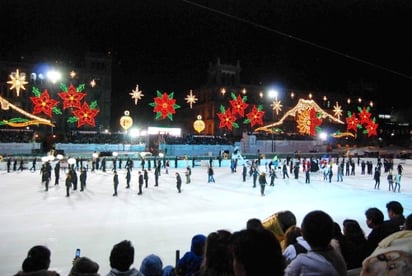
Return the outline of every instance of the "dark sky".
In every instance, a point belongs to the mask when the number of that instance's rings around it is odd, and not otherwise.
[[[195,0],[191,1],[171,0],[43,0],[39,1],[25,0],[16,1],[2,0],[0,4],[0,50],[2,56],[14,56],[27,55],[38,52],[52,53],[65,57],[82,54],[86,51],[112,52],[119,70],[126,72],[124,84],[117,87],[121,99],[132,105],[128,93],[138,83],[145,95],[154,95],[156,89],[185,95],[191,89],[206,83],[208,64],[220,57],[223,62],[234,63],[239,60],[242,67],[241,79],[243,83],[268,85],[276,82],[287,88],[314,91],[337,92],[352,95],[359,92],[365,95],[376,96],[381,103],[397,107],[409,106],[403,98],[412,91],[412,1],[386,0],[261,0],[257,1],[233,0]]]

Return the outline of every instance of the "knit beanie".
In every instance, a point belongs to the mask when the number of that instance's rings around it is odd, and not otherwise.
[[[146,276],[162,276],[163,272],[163,264],[159,256],[152,254],[144,258],[141,264],[140,268],[140,272],[141,272]]]

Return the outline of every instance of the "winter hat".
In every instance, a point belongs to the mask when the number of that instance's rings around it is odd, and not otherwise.
[[[198,234],[192,237],[191,246],[191,251],[195,253],[196,255],[200,255],[203,253],[203,249],[206,241],[206,236],[202,234]]]
[[[86,257],[80,257],[74,261],[73,264],[71,271],[69,275],[72,276],[81,276],[79,275],[95,276],[100,275],[97,273],[99,269],[99,265],[97,263]]]
[[[40,270],[48,269],[50,264],[50,260],[51,252],[46,246],[40,245],[36,245],[31,248],[28,253],[27,256],[22,265],[22,268],[24,272],[32,272]]]
[[[144,258],[141,264],[140,268],[140,272],[141,272],[146,276],[162,276],[163,272],[163,264],[159,256],[152,254]]]
[[[175,275],[174,272],[175,274],[175,270],[173,266],[169,265],[168,265],[164,267],[162,276],[170,276]]]

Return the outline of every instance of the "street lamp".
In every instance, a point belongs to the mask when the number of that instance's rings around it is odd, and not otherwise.
[[[275,118],[275,114],[274,101],[277,101],[278,93],[278,91],[274,89],[270,89],[272,90],[269,90],[269,96],[273,102],[271,105],[272,107],[272,119],[274,123]],[[274,134],[273,127],[271,132],[272,134],[272,151],[273,153],[276,152],[276,146],[274,140]]]

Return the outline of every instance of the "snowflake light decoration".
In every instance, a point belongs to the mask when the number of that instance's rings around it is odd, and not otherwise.
[[[338,103],[337,101],[336,103],[333,107],[334,116],[338,118],[339,120],[340,118],[343,114],[343,112],[342,108]]]
[[[195,95],[194,96],[192,90],[190,90],[190,92],[185,99],[188,104],[190,105],[190,109],[192,109],[192,105],[196,103],[198,99]]]
[[[19,95],[20,89],[25,90],[25,89],[24,85],[29,83],[25,80],[26,76],[24,73],[20,74],[18,68],[15,73],[10,74],[10,76],[11,80],[6,83],[11,84],[10,90],[15,89],[17,94],[18,97]]]
[[[281,101],[276,99],[276,100],[273,101],[271,105],[273,111],[275,111],[278,116],[279,112],[282,110],[283,104],[282,106]]]
[[[133,92],[129,93],[130,96],[131,94],[131,98],[134,99],[135,105],[137,105],[137,102],[145,95],[142,93],[143,92],[139,90],[139,86],[137,85],[136,84],[136,89],[131,91]]]

